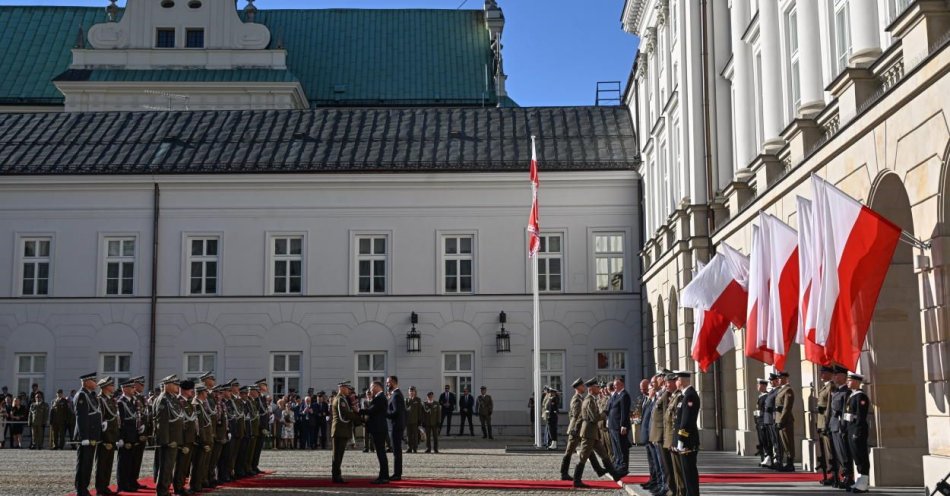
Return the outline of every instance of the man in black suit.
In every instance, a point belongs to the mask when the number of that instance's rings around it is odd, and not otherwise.
[[[464,427],[467,420],[470,431],[470,436],[474,436],[473,425],[472,421],[475,404],[475,398],[470,393],[467,387],[463,389],[463,394],[458,403],[460,416],[460,425],[459,436],[462,436],[464,432]]]
[[[388,407],[382,384],[378,381],[374,381],[371,389],[373,396],[370,406],[367,412],[366,427],[372,437],[379,465],[379,474],[377,479],[371,482],[375,484],[384,484],[389,483],[388,462],[386,455],[387,419]]]
[[[398,378],[395,376],[390,376],[387,380],[387,386],[391,394],[389,401],[387,418],[390,420],[391,430],[390,439],[394,460],[393,475],[388,478],[392,481],[397,481],[401,480],[402,467],[402,445],[403,435],[406,425],[406,403],[398,384]]]
[[[677,388],[683,392],[680,402],[680,409],[677,416],[678,420],[676,427],[674,451],[678,452],[681,462],[682,474],[686,491],[684,496],[699,496],[699,477],[697,465],[697,453],[699,449],[699,437],[697,421],[701,405],[699,396],[691,384],[691,372],[677,372]]]
[[[441,413],[440,430],[443,424],[446,426],[446,436],[450,436],[452,416],[457,404],[457,399],[455,394],[451,392],[450,384],[445,385],[444,392],[440,395],[439,400],[442,412]]]
[[[608,402],[607,419],[607,426],[610,437],[614,459],[615,470],[623,476],[629,473],[629,441],[631,401],[629,394],[624,390],[624,380],[618,376],[614,382],[615,390]]]

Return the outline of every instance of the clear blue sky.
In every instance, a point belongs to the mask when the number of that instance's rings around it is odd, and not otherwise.
[[[506,24],[503,38],[505,65],[510,96],[523,106],[594,104],[596,81],[620,81],[625,86],[636,50],[638,39],[621,31],[619,20],[624,0],[498,0],[506,16]],[[261,9],[294,8],[458,8],[462,0],[258,0],[254,3]],[[73,5],[106,7],[108,0],[0,0],[0,5]],[[466,0],[463,9],[482,9],[484,0]],[[246,2],[239,0],[242,9]]]

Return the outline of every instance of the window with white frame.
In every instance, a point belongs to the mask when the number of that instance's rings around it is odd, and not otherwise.
[[[597,291],[624,291],[624,233],[596,233],[594,237],[595,279]]]
[[[357,250],[357,291],[361,294],[387,294],[388,237],[384,235],[367,235],[365,236],[357,236],[356,240]]]
[[[129,378],[131,374],[131,362],[132,354],[128,353],[102,353],[100,356],[100,366],[99,375],[100,377],[108,375],[117,383]]]
[[[105,246],[105,258],[104,262],[105,274],[105,294],[112,296],[129,296],[134,295],[136,238],[132,237],[107,237],[103,239]]]
[[[447,352],[443,354],[443,384],[449,385],[453,391],[459,394],[466,388],[472,393],[474,363],[474,353],[470,352]]]
[[[51,269],[51,257],[52,237],[28,237],[21,239],[21,284],[19,285],[22,296],[44,296],[49,294]]]
[[[207,372],[211,372],[216,370],[216,353],[212,352],[200,352],[196,353],[184,353],[184,364],[183,369],[185,377],[197,377]]]
[[[562,283],[563,237],[563,233],[549,234],[542,233],[538,257],[538,283],[539,291],[546,292],[559,292],[563,291]]]
[[[189,237],[188,242],[188,295],[217,295],[219,288],[219,255],[220,241],[219,237]]]
[[[377,381],[384,383],[387,373],[387,352],[356,352],[356,379],[357,393],[361,394],[369,388],[373,382]]]
[[[448,293],[473,293],[474,255],[474,235],[444,235],[442,239],[443,269],[443,292]]]
[[[597,376],[603,380],[610,381],[618,377],[622,378],[626,383],[627,369],[626,361],[627,355],[626,351],[618,350],[601,350],[596,352],[596,370]]]
[[[303,285],[303,246],[304,238],[300,235],[281,235],[272,237],[271,241],[273,270],[272,279],[272,294],[301,294]]]
[[[786,91],[787,93],[787,120],[794,119],[801,102],[799,67],[799,43],[797,29],[798,18],[797,17],[797,7],[793,3],[790,8],[785,12],[784,19],[784,28],[785,34],[784,39],[787,64],[786,69],[788,74]]]
[[[566,393],[564,387],[564,372],[565,368],[564,351],[549,351],[541,350],[540,357],[541,386],[547,386],[562,392],[558,397],[559,401],[558,409],[563,410]]]
[[[17,365],[15,381],[16,383],[16,389],[11,393],[16,394],[23,393],[30,394],[32,384],[37,384],[40,391],[45,391],[46,369],[46,353],[25,353],[15,355],[15,362]]]
[[[836,76],[846,68],[851,51],[850,12],[849,0],[833,0],[833,30],[834,34],[833,63],[833,74]]]
[[[275,396],[280,396],[288,393],[292,390],[299,393],[301,380],[301,352],[276,352],[271,354],[271,371],[270,384],[272,384],[272,391]]]

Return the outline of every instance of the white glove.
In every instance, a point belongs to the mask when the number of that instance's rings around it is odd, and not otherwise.
[[[228,437],[227,435],[229,442],[232,438],[232,437],[231,433],[228,433]]]
[[[144,433],[145,427],[144,425],[138,427],[138,433]]]
[[[104,432],[107,428],[108,424],[107,422],[102,422],[102,429]]]
[[[172,449],[177,449],[178,446],[176,442],[172,442],[168,444],[168,447]]]
[[[181,449],[182,453],[186,455],[189,454],[190,450],[188,447],[182,447]]]
[[[91,445],[89,440],[82,440],[81,442],[81,446],[89,446]]]
[[[679,451],[683,451],[684,449],[683,443],[682,441],[678,441],[676,450]]]
[[[124,441],[120,439],[116,444],[117,448],[122,449],[125,445]]]

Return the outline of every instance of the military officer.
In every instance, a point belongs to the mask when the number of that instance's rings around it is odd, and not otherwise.
[[[820,387],[817,396],[815,421],[818,435],[817,443],[817,463],[822,471],[822,479],[819,484],[826,486],[831,485],[837,480],[837,465],[828,431],[828,426],[830,414],[830,405],[834,384],[832,380],[833,367],[827,366],[821,366],[819,375]]]
[[[836,476],[837,485],[832,486],[845,489],[853,485],[852,458],[848,438],[848,423],[844,417],[845,410],[851,391],[846,385],[847,370],[841,367],[836,367],[833,376],[835,388],[832,392],[831,405],[831,412],[828,427],[832,440],[841,475]]]
[[[423,409],[425,418],[426,448],[425,454],[430,452],[439,453],[438,446],[439,437],[441,429],[442,407],[440,403],[434,401],[434,392],[427,392],[427,400],[423,405]]]
[[[667,373],[663,373],[658,381],[659,390],[654,403],[650,429],[649,440],[659,462],[658,467],[661,477],[653,491],[654,494],[666,494],[672,481],[672,473],[671,460],[668,453],[663,450],[664,424],[662,420],[663,415],[669,403],[669,398],[672,393],[673,387],[667,379]]]
[[[685,490],[683,496],[699,496],[699,477],[697,465],[697,455],[699,448],[699,433],[697,423],[701,405],[699,396],[691,384],[691,372],[681,370],[677,375],[677,388],[682,391],[677,421],[676,442],[676,450],[679,454],[683,481]]]
[[[88,488],[92,475],[93,463],[95,456],[96,444],[100,441],[102,434],[102,416],[100,404],[95,392],[96,384],[96,373],[90,373],[80,377],[82,386],[74,400],[76,412],[76,427],[79,444],[77,451],[77,457],[75,487],[78,496],[91,496]]]
[[[213,411],[208,401],[208,389],[202,382],[195,385],[192,403],[195,413],[197,425],[197,435],[195,448],[193,453],[189,484],[189,490],[193,493],[197,493],[205,489],[208,476],[208,466],[214,442],[214,428]]]
[[[230,392],[229,407],[229,430],[230,436],[228,448],[228,453],[227,476],[229,481],[240,477],[239,466],[237,462],[245,434],[245,423],[243,403],[240,398],[240,384],[236,378],[231,380],[228,384]]]
[[[758,454],[760,457],[760,465],[764,466],[771,464],[771,455],[772,449],[770,440],[764,424],[764,420],[766,413],[766,399],[768,392],[767,388],[769,383],[768,379],[762,378],[757,380],[758,394],[756,408],[753,413],[758,443]],[[768,456],[769,462],[765,463]]]
[[[419,429],[424,420],[423,403],[417,394],[417,390],[415,386],[410,386],[409,391],[409,395],[406,401],[406,419],[407,442],[408,444],[407,453],[416,453],[419,445]]]
[[[597,471],[598,477],[608,472],[615,481],[621,478],[615,471],[604,444],[605,439],[598,425],[604,420],[605,414],[597,403],[601,390],[596,378],[584,382],[588,390],[581,406],[579,434],[581,441],[581,448],[578,461],[573,476],[573,486],[577,488],[590,487],[583,483],[583,474],[587,460],[594,455],[599,456],[607,470],[602,469]]]
[[[354,409],[355,401],[351,402],[350,397],[354,392],[348,380],[338,383],[338,393],[333,399],[331,405],[331,434],[333,451],[332,458],[332,479],[334,483],[343,484],[342,471],[341,467],[347,444],[352,439],[355,426],[361,422],[359,412]]]
[[[174,492],[178,495],[190,493],[185,486],[185,482],[191,471],[191,461],[197,440],[197,432],[198,428],[197,415],[193,402],[194,396],[195,383],[190,380],[180,381],[179,394],[177,399],[182,418],[181,428],[182,432],[182,441],[178,448],[173,479]]]
[[[119,439],[116,444],[118,453],[118,463],[116,471],[117,486],[120,492],[136,492],[137,485],[133,484],[135,475],[132,471],[134,467],[134,448],[138,442],[139,434],[138,430],[139,420],[139,414],[134,392],[134,379],[128,379],[121,384],[122,394],[117,401],[117,408],[119,416]]]
[[[149,409],[149,406],[145,392],[145,376],[139,376],[132,379],[134,382],[134,393],[138,411],[138,422],[137,426],[138,434],[138,439],[133,448],[133,466],[130,471],[131,474],[129,482],[137,490],[144,488],[137,480],[140,474],[145,451],[148,440],[154,433],[154,420]]]
[[[242,454],[242,473],[246,476],[257,475],[253,468],[253,462],[254,454],[256,449],[257,439],[260,434],[260,413],[257,404],[257,399],[259,396],[259,391],[256,385],[246,387],[247,395],[243,398],[245,407],[247,448]]]
[[[795,397],[794,390],[789,383],[789,373],[783,371],[778,374],[780,386],[776,396],[775,411],[775,426],[781,442],[784,459],[779,459],[778,470],[789,472],[794,471],[795,449],[794,424],[794,409]]]
[[[64,449],[66,440],[65,434],[71,410],[69,402],[63,393],[63,389],[59,389],[53,402],[50,415],[50,443],[49,445],[51,449]]]
[[[578,378],[571,384],[575,392],[569,404],[568,415],[569,420],[567,430],[568,437],[566,449],[562,459],[561,470],[561,480],[568,481],[574,479],[569,473],[571,459],[580,444],[580,416],[581,408],[586,392],[586,387],[582,378]]]
[[[483,435],[483,439],[487,438],[488,439],[493,440],[492,424],[493,404],[493,399],[487,392],[487,388],[481,385],[480,394],[476,399],[476,412],[479,418]]]
[[[44,432],[49,418],[49,406],[45,401],[42,391],[37,391],[30,406],[28,418],[28,424],[31,429],[31,449],[43,449]]]
[[[266,378],[262,378],[254,383],[257,388],[256,405],[258,410],[259,422],[259,427],[251,469],[253,474],[258,474],[263,473],[259,467],[260,460],[265,438],[270,431],[270,414],[268,410],[266,401],[268,396],[269,388]]]
[[[213,386],[214,401],[212,404],[214,411],[214,420],[215,424],[214,435],[214,445],[212,449],[212,455],[209,464],[209,472],[207,485],[212,488],[216,487],[222,481],[225,475],[224,468],[226,468],[227,452],[227,447],[230,435],[227,414],[227,408],[225,398],[227,394],[225,386],[221,385]]]
[[[673,372],[668,375],[674,382],[674,388],[670,396],[666,410],[663,415],[664,430],[663,441],[663,449],[669,452],[672,471],[671,485],[670,488],[674,495],[678,495],[685,494],[685,484],[680,457],[678,451],[674,449],[676,445],[678,425],[677,419],[680,409],[683,391],[678,386],[677,381],[679,376],[679,372]]]
[[[96,463],[95,486],[97,494],[106,495],[118,494],[109,488],[112,474],[116,445],[119,440],[119,417],[116,403],[113,394],[115,390],[115,384],[111,377],[107,376],[99,380],[98,385],[100,392],[98,398],[102,421],[101,427],[102,433],[100,441],[96,447]]]
[[[602,419],[598,424],[601,434],[601,438],[609,457],[610,464],[615,466],[614,461],[613,445],[610,441],[610,435],[607,426],[606,418],[609,407],[609,403],[611,396],[609,389],[613,389],[613,383],[608,381],[601,381],[599,384],[601,392],[599,396],[595,400],[603,415]]]
[[[869,488],[869,471],[870,467],[868,442],[869,432],[869,424],[867,418],[871,405],[869,396],[861,387],[865,379],[862,375],[851,372],[848,376],[847,386],[851,392],[845,408],[844,419],[848,424],[847,428],[850,453],[856,466],[857,478],[849,490],[855,493],[867,493]]]
[[[157,446],[155,455],[158,460],[158,469],[156,491],[157,496],[169,496],[169,486],[172,482],[179,448],[183,443],[183,416],[179,404],[178,397],[180,382],[176,375],[171,375],[164,378],[161,382],[164,391],[153,400],[153,410],[155,426],[155,442]]]
[[[784,457],[781,442],[779,438],[775,423],[776,409],[776,398],[779,388],[779,376],[775,373],[769,373],[769,379],[771,388],[766,396],[765,405],[765,413],[763,419],[763,424],[769,437],[772,450],[762,465],[769,468],[777,468]]]

